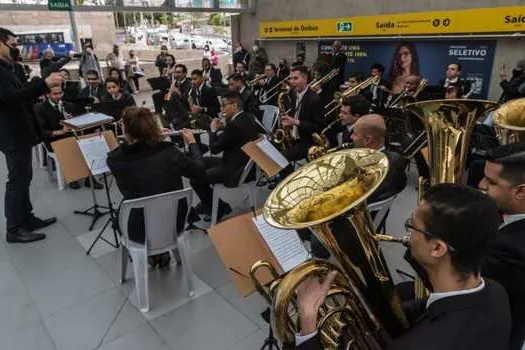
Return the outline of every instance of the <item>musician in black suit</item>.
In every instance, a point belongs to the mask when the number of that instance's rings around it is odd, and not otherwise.
[[[342,132],[342,144],[352,143],[351,137],[354,126],[356,122],[360,117],[369,113],[370,107],[370,103],[364,96],[360,95],[348,96],[350,97],[343,98],[341,106],[338,117],[340,122],[336,127],[332,128],[333,132],[336,133]]]
[[[235,73],[236,73],[242,76],[245,80],[246,81],[250,81],[254,79],[255,79],[255,75],[251,72],[247,70],[247,65],[243,62],[237,62],[235,65]]]
[[[174,56],[170,54],[165,54],[164,57],[165,66],[162,69],[162,73],[160,77],[165,80],[166,80],[169,86],[173,85],[174,75],[174,68],[176,61]],[[152,94],[152,99],[154,104],[155,112],[160,116],[163,112],[163,107],[165,99],[166,94],[168,93],[168,89],[164,89],[156,92]]]
[[[274,64],[269,63],[265,67],[265,76],[267,77],[259,82],[259,87],[260,87],[258,96],[262,104],[266,105],[270,105],[277,106],[278,93],[275,92],[279,89],[275,86],[282,85],[281,79],[277,75],[277,70]]]
[[[61,124],[62,121],[68,118],[69,114],[73,109],[73,104],[62,100],[63,94],[62,88],[60,86],[51,88],[49,92],[46,95],[46,100],[35,105],[34,108],[35,113],[41,131],[45,146],[49,152],[53,152],[52,148],[50,143],[57,140],[67,137],[71,130],[66,126]]]
[[[190,79],[187,78],[187,67],[182,64],[176,64],[174,71],[174,82],[168,92],[168,96],[165,97],[166,101],[164,104],[167,120],[176,130],[181,128],[186,125],[190,108],[188,98],[191,88],[191,84]]]
[[[209,115],[214,119],[220,111],[221,107],[214,89],[206,84],[206,79],[203,75],[203,71],[199,70],[193,70],[191,73],[191,88],[189,93],[190,109],[192,113],[204,113]]]
[[[320,133],[326,124],[323,112],[323,107],[321,99],[316,93],[311,91],[308,87],[308,72],[307,68],[303,66],[291,68],[291,75],[290,82],[292,89],[284,98],[283,104],[284,109],[287,113],[281,116],[281,125],[285,128],[289,129],[293,138],[291,147],[282,152],[289,161],[296,161],[306,158],[309,147],[313,145],[312,133]]]
[[[107,92],[106,96],[102,96],[101,102],[119,101],[122,108],[136,106],[135,98],[130,94],[122,90],[117,78],[110,77],[105,80],[105,87]],[[120,113],[113,117],[120,118]]]
[[[509,297],[513,324],[511,333],[510,350],[521,350],[525,340],[525,205],[525,144],[511,144],[492,149],[487,152],[488,159],[484,169],[484,177],[479,184],[479,188],[484,191],[497,202],[498,208],[503,215],[503,221],[500,226],[494,245],[487,256],[481,270],[483,276],[495,280],[504,287]]]
[[[508,299],[504,289],[496,282],[479,275],[483,261],[496,235],[499,223],[499,215],[495,202],[482,192],[465,186],[454,184],[440,184],[431,188],[425,193],[424,198],[405,225],[411,236],[410,253],[429,275],[433,290],[428,300],[414,302],[410,307],[416,317],[408,332],[394,340],[389,346],[388,350],[443,350],[447,349],[480,350],[508,349],[511,320]],[[323,282],[317,277],[308,278],[297,290],[297,303],[301,326],[300,334],[296,336],[296,350],[319,350],[323,348],[318,337],[316,327],[318,309],[323,303],[334,276],[333,271]]]
[[[390,93],[392,87],[391,83],[384,79],[383,77],[385,70],[384,66],[378,63],[374,63],[370,69],[370,73],[372,77],[380,76],[379,83],[370,85],[369,90],[371,94],[371,101],[376,109],[381,109],[384,105]]]
[[[446,78],[441,80],[438,85],[445,88],[445,99],[458,99],[465,95],[469,93],[472,87],[470,83],[463,79],[462,80],[461,73],[462,69],[461,65],[457,63],[447,65]]]
[[[255,140],[258,136],[258,128],[253,116],[247,114],[242,111],[242,102],[238,93],[233,91],[228,91],[223,94],[222,101],[222,111],[226,120],[226,124],[222,133],[218,133],[222,126],[220,121],[217,117],[211,122],[210,145],[210,150],[212,154],[217,154],[223,152],[222,158],[216,157],[208,157],[204,158],[207,170],[206,175],[191,180],[191,185],[202,202],[197,209],[198,212],[205,214],[205,221],[209,221],[211,213],[213,192],[212,185],[218,183],[222,183],[226,186],[231,187],[235,187],[249,158],[248,156],[241,148],[245,143]],[[219,207],[219,218],[231,211],[229,205],[221,201]]]
[[[223,86],[222,81],[222,74],[219,68],[214,67],[212,66],[209,58],[203,58],[201,63],[203,76],[205,77],[207,84],[215,88]]]
[[[336,78],[334,79],[338,86],[344,83],[344,75],[347,62],[347,58],[346,54],[342,50],[342,45],[341,41],[337,40],[333,42],[332,49],[332,54],[331,69],[339,69],[339,72]]]
[[[251,88],[247,87],[244,78],[239,74],[235,73],[228,78],[228,83],[229,89],[238,93],[239,93],[242,103],[244,112],[252,115],[260,119],[262,117],[258,107],[259,105],[258,101],[253,92]]]
[[[106,89],[104,87],[100,79],[98,72],[94,70],[91,70],[86,73],[86,78],[88,85],[79,92],[78,99],[85,99],[89,98],[93,100],[94,103],[99,103],[102,98],[107,95]]]

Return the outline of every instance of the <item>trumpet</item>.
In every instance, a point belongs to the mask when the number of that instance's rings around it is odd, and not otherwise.
[[[372,76],[357,85],[353,87],[349,88],[337,96],[329,103],[323,109],[328,110],[325,114],[325,117],[328,117],[340,107],[344,98],[351,96],[368,87],[371,85],[379,83],[380,78],[379,74],[378,76]]]
[[[291,75],[292,74],[290,74],[273,87],[268,90],[262,97],[261,95],[260,101],[263,105],[264,104],[271,100],[280,94],[287,91],[283,88],[283,84],[288,80],[290,79]]]
[[[249,81],[246,81],[246,85],[251,86],[255,85],[257,83],[262,80],[266,79],[267,77],[268,76],[264,74],[260,76],[253,79]]]

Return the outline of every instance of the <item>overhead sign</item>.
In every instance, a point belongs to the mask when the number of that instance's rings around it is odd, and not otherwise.
[[[261,22],[259,28],[261,38],[285,38],[296,37],[300,38],[315,37],[331,37],[414,35],[481,33],[520,32],[525,31],[525,6],[515,6],[511,7],[504,7],[473,9],[464,10],[398,14],[356,17],[321,19],[313,19],[273,22]]]
[[[70,11],[71,9],[71,5],[70,0],[48,0],[48,10],[51,11]]]

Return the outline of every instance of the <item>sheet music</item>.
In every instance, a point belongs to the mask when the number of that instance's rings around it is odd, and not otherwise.
[[[113,121],[114,119],[113,117],[100,113],[88,113],[83,115],[69,119],[65,122],[70,125],[77,128],[81,128],[95,124],[100,124]]]
[[[262,151],[270,158],[280,167],[283,168],[287,167],[289,163],[287,159],[281,154],[277,148],[266,139],[264,139],[256,143],[258,148]]]
[[[279,229],[271,226],[266,222],[262,216],[258,216],[252,219],[255,225],[283,270],[287,272],[308,259],[309,254],[298,235],[296,231]]]
[[[77,142],[86,162],[87,165],[93,175],[97,175],[105,173],[110,171],[106,163],[107,155],[110,150],[108,145],[103,135],[82,139],[77,140]]]

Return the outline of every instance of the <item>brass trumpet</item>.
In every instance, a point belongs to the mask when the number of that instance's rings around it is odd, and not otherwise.
[[[376,84],[380,81],[380,75],[376,76],[372,76],[357,85],[357,86],[349,88],[340,94],[324,107],[324,111],[329,110],[325,113],[325,117],[330,116],[334,112],[341,107],[343,99],[347,97],[351,96],[357,93],[361,90],[365,89],[371,85]]]

